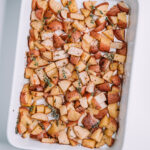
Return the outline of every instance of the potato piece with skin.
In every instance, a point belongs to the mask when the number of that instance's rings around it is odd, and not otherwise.
[[[56,14],[60,11],[62,7],[60,3],[55,0],[50,0],[49,2],[49,6],[50,8],[53,12],[54,13]]]
[[[100,91],[105,92],[111,91],[111,87],[110,87],[109,83],[105,83],[97,85],[97,87]]]
[[[125,40],[125,29],[116,29],[115,31],[114,29],[114,34],[117,39],[123,41]]]
[[[117,5],[121,11],[128,13],[129,11],[129,7],[125,2],[121,1],[117,4]]]
[[[73,146],[75,146],[79,143],[77,141],[70,139],[69,138],[70,144]]]
[[[44,113],[47,114],[51,113],[51,109],[47,106],[45,106]]]
[[[65,67],[61,67],[63,68],[59,68],[59,78],[62,79],[67,79],[71,77],[71,73],[70,70]]]
[[[60,88],[58,87],[60,86],[56,86],[52,88],[50,94],[54,96],[57,95],[55,96],[63,94]]]
[[[58,37],[55,33],[54,35],[53,38],[54,42],[53,40],[54,44],[55,49],[56,48],[59,48],[63,46],[65,44],[65,40],[64,42],[63,40],[59,35]]]
[[[68,10],[64,9],[62,9],[60,13],[60,14],[63,19],[67,19]]]
[[[66,115],[67,115],[67,109],[66,105],[62,105],[60,108],[60,112],[61,116]]]
[[[44,12],[42,9],[37,9],[35,12],[36,17],[40,20],[44,19],[43,18]]]
[[[118,67],[118,74],[122,75],[124,72],[124,65],[123,64],[119,64]]]
[[[69,5],[68,8],[69,6],[69,11],[72,13],[74,13],[78,12],[78,8],[76,0],[71,0]]]
[[[68,116],[68,120],[71,121],[75,121],[79,120],[79,119],[81,116],[81,114],[76,111],[71,109],[70,111],[69,109]]]
[[[106,15],[111,16],[117,16],[117,15],[120,11],[117,5],[114,5],[107,13]]]
[[[37,111],[37,113],[44,113],[44,104],[40,105],[37,105],[36,109]]]
[[[107,115],[105,115],[100,122],[99,127],[101,128],[106,127],[106,129],[109,123],[109,117],[108,119]]]
[[[114,60],[117,61],[121,62],[119,63],[124,63],[126,59],[126,56],[118,54],[115,54],[114,56]]]
[[[88,43],[91,44],[93,40],[93,36],[92,38],[89,34],[84,34],[83,39],[84,40]]]
[[[102,33],[112,41],[114,41],[114,34],[112,29],[108,29],[110,30],[106,30],[103,32]]]
[[[87,64],[88,66],[92,65],[96,65],[97,63],[95,57],[91,56]]]
[[[109,6],[109,3],[107,2],[103,2],[105,3],[102,3],[96,6],[96,8],[94,12],[94,14],[98,16],[102,16],[106,14]]]
[[[86,30],[85,26],[81,24],[78,20],[75,20],[72,25],[72,27],[73,27],[78,30],[82,32]]]
[[[41,142],[43,143],[47,143],[51,144],[56,143],[56,139],[54,138],[42,138]]]
[[[85,18],[85,22],[88,28],[92,28],[96,27],[95,21],[94,21],[92,17],[88,16],[90,17]]]
[[[58,108],[58,109],[62,106],[63,100],[61,96],[54,96],[54,107]]]
[[[69,140],[65,131],[64,129],[63,131],[59,132],[58,139],[59,143],[62,144],[69,144]]]
[[[87,98],[85,97],[83,97],[79,99],[80,103],[80,105],[84,108],[88,108]]]
[[[82,142],[82,146],[89,148],[94,148],[96,143],[95,140],[87,139],[83,139]]]
[[[110,51],[111,41],[110,39],[103,35],[102,34],[100,43],[99,48],[100,50],[105,52],[109,52]]]
[[[78,100],[80,98],[80,94],[75,90],[71,92],[67,92],[66,97],[67,101],[71,102],[72,101]]]
[[[112,103],[114,104],[109,104],[108,107],[108,111],[110,116],[114,118],[117,118],[119,113],[118,108],[118,104],[116,103]]]
[[[68,58],[68,54],[64,52],[66,51],[63,50],[59,50],[61,51],[54,51],[53,54],[53,59],[54,61],[61,60],[67,58]]]
[[[94,81],[95,86],[96,85],[104,83],[104,79],[101,78],[93,75],[90,75],[90,78],[93,83]]]
[[[102,57],[99,63],[101,71],[105,72],[106,71],[108,70],[110,64],[110,60],[106,58],[103,57],[103,59]]]
[[[90,133],[89,130],[86,129],[79,126],[74,126],[74,131],[77,137],[81,138],[79,139],[84,139],[88,137]]]
[[[66,58],[61,60],[55,62],[55,63],[57,67],[58,68],[59,68],[63,67],[69,63],[68,59]]]
[[[114,118],[110,117],[109,119],[109,123],[107,127],[107,128],[113,132],[116,132],[118,128],[118,126],[117,122]]]
[[[33,86],[40,85],[40,81],[37,75],[38,74],[32,74],[32,76],[30,78],[30,85]]]
[[[70,58],[70,62],[75,65],[78,64],[78,63],[80,59],[80,57],[79,56],[75,56],[71,55]]]
[[[85,128],[90,129],[96,124],[98,123],[98,121],[92,114],[88,113],[83,119],[82,122],[85,127]]]
[[[94,92],[95,86],[94,82],[90,81],[87,85],[86,90],[87,92],[92,93]]]
[[[47,39],[41,42],[41,43],[47,50],[51,50],[53,47],[53,41],[51,39]]]
[[[100,66],[98,65],[90,65],[88,69],[93,71],[97,73],[100,73]]]
[[[42,113],[36,113],[30,117],[33,119],[34,119],[42,121],[48,121],[48,118],[46,114]]]
[[[80,78],[83,85],[86,85],[89,81],[90,80],[88,75],[86,71],[81,72],[79,74],[79,78]]]
[[[119,86],[121,84],[121,80],[119,76],[117,75],[111,77],[111,81],[112,81],[114,85]]]
[[[44,11],[47,9],[48,5],[47,1],[37,0],[37,8],[42,9]]]
[[[25,70],[25,78],[28,79],[32,76],[34,72],[33,69],[26,67]]]
[[[64,93],[65,93],[71,84],[71,81],[67,80],[61,80],[63,81],[59,81],[58,84]]]
[[[92,6],[95,6],[97,1],[84,1],[83,4],[84,8],[85,8],[91,11],[92,10]]]
[[[113,138],[106,135],[104,135],[104,142],[110,147],[113,145],[114,141],[114,139]]]
[[[87,9],[83,8],[80,9],[82,13],[85,17],[88,17],[90,13],[91,12]]]
[[[94,54],[98,52],[99,51],[98,42],[97,40],[93,40],[90,47],[90,53],[93,53]]]
[[[31,23],[31,27],[36,30],[39,31],[41,31],[43,28],[43,22],[39,21],[32,21]]]
[[[83,64],[83,61],[79,61],[77,65],[76,66],[76,70],[80,72],[83,72],[81,71],[85,70],[86,66],[84,62]]]
[[[91,31],[90,34],[92,37],[99,41],[101,41],[101,39],[102,35],[94,31]]]
[[[78,13],[70,13],[69,16],[71,19],[78,20],[84,20],[84,16],[82,14]]]
[[[116,52],[118,54],[126,56],[127,54],[127,43],[123,43],[123,47],[121,49],[117,49]]]
[[[68,54],[76,56],[81,56],[83,52],[83,50],[79,48],[75,47],[70,47],[68,51]]]
[[[100,142],[102,140],[103,134],[102,129],[99,128],[93,132],[91,136],[91,139],[95,140],[96,142]]]
[[[105,108],[101,110],[100,109],[98,113],[93,116],[98,119],[102,119],[106,114],[107,116],[108,110],[108,108]]]
[[[51,22],[50,23],[48,26],[49,29],[53,31],[62,30],[63,28],[62,22],[55,20]]]
[[[108,97],[107,95],[108,99],[108,104],[110,104],[115,103],[120,101],[120,97],[118,93],[110,91],[109,93],[108,91]]]
[[[88,43],[84,40],[82,40],[82,48],[84,51],[89,52],[90,48],[90,43]]]
[[[48,51],[44,51],[46,52],[42,52],[41,55],[42,58],[48,61],[52,61],[52,52]]]
[[[103,139],[99,142],[97,142],[95,147],[98,148],[103,147],[101,146],[105,145],[104,139],[102,138]]]
[[[78,31],[73,32],[71,35],[71,39],[70,37],[71,42],[76,43],[74,42],[78,42],[81,37],[81,33]]]
[[[30,133],[33,135],[38,135],[38,134],[42,133],[43,130],[42,129],[38,124],[33,131]]]
[[[118,24],[117,24],[119,27],[125,29],[123,28],[127,28],[127,17],[125,12],[120,12],[122,13],[118,13],[117,18],[118,16]]]
[[[111,83],[111,78],[113,74],[113,71],[109,71],[105,73],[103,77],[104,81],[105,79],[106,81]]]

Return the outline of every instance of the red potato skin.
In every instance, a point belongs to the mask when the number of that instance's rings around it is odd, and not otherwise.
[[[63,30],[63,26],[61,22],[56,20],[55,20],[51,22],[48,26],[49,29],[53,31],[62,30]]]
[[[100,4],[95,7],[97,8],[103,5],[109,5],[109,3],[108,2],[104,2]]]
[[[69,100],[71,97],[77,95],[75,96],[79,96],[79,93],[75,90],[71,92],[69,92],[66,94],[66,98],[69,102]]]
[[[107,45],[101,42],[99,45],[99,48],[101,51],[108,52],[110,51],[110,45]]]
[[[114,29],[114,34],[117,39],[123,41],[125,40],[125,30],[123,29],[116,29],[115,31]],[[122,32],[122,33],[121,34],[121,32]]]
[[[109,83],[102,83],[104,84],[99,84],[97,87],[100,91],[105,92],[111,91],[111,87],[110,87]]]
[[[53,37],[54,42],[54,46],[55,48],[59,48],[63,46],[65,43],[61,37],[56,35],[55,33]]]
[[[71,55],[70,60],[71,63],[75,65],[78,64],[78,63],[80,59],[80,57]]]
[[[103,57],[103,59],[102,57],[99,63],[100,67],[101,72],[102,71],[107,71],[105,70],[109,67],[110,61],[108,59]]]
[[[45,18],[50,18],[51,17],[53,13],[49,10],[47,10],[44,15]]]
[[[92,100],[92,104],[94,108],[99,110],[100,108],[101,110],[101,107],[99,103],[93,98]]]
[[[43,86],[37,85],[35,86],[31,86],[30,85],[29,90],[34,91],[43,92],[44,90]]]
[[[37,9],[35,12],[36,17],[40,20],[44,19],[43,18],[43,15],[44,13],[42,9]]]
[[[119,54],[126,56],[127,54],[127,43],[124,43],[122,49],[118,49],[117,48],[116,53]]]
[[[70,41],[71,39],[71,42],[75,43],[76,42],[80,39],[81,35],[82,34],[78,31],[76,31],[72,33],[71,37]]]
[[[85,109],[81,106],[80,105],[77,109],[76,107],[76,111],[80,113],[84,113]]]
[[[31,50],[28,52],[28,56],[36,56],[34,57],[40,56],[40,51],[38,50]]]
[[[25,100],[25,95],[26,93],[25,92],[21,92],[20,97],[20,101],[21,105],[26,105],[27,104]]]
[[[91,70],[97,73],[101,72],[100,71],[100,66],[98,65],[91,65],[93,66],[89,66],[89,70]]]
[[[113,92],[108,92],[108,104],[111,104],[116,103],[120,101],[120,97],[118,93],[117,92],[111,93]]]
[[[34,40],[35,42],[34,30],[32,27],[29,32],[30,34],[30,38]]]
[[[85,127],[85,128],[89,129],[93,128],[91,127],[97,123],[97,119],[95,117],[88,113],[87,116],[84,117],[82,121],[82,122]]]
[[[124,7],[121,5],[122,1],[117,4],[117,5],[120,10],[127,13],[129,12],[129,8],[125,7]],[[124,3],[124,2],[123,1],[123,3]]]
[[[66,126],[68,127],[72,127],[76,125],[77,125],[78,121],[69,121]]]
[[[86,90],[86,86],[83,86],[81,89],[81,95],[83,96],[84,95]]]
[[[119,76],[117,75],[111,77],[111,81],[112,81],[114,85],[119,86],[121,84],[121,80]]]
[[[98,52],[94,54],[94,56],[96,59],[100,59],[101,57],[101,52],[99,50]]]
[[[107,13],[108,16],[116,16],[120,11],[120,10],[117,5],[116,5],[112,7]]]
[[[101,34],[98,33],[94,31],[92,31],[91,30],[90,35],[97,40],[101,40]]]
[[[37,0],[32,0],[32,11],[36,9],[37,4]]]
[[[118,25],[117,23],[118,27],[119,27],[123,29],[127,28],[127,22],[124,22],[120,20],[118,20]]]
[[[99,51],[98,44],[98,43],[94,45],[91,45],[90,49],[90,53],[93,53],[94,54],[98,52]]]
[[[105,28],[106,24],[106,22],[103,23],[94,29],[95,32],[97,32],[101,31]]]
[[[108,112],[108,110],[109,109],[105,108],[101,110],[100,110],[98,114],[96,115],[93,116],[98,119],[102,119]]]

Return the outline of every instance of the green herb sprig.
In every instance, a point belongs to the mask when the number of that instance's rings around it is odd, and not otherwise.
[[[47,106],[51,109],[51,115],[57,120],[59,120],[60,115],[58,113],[56,109],[50,105]]]

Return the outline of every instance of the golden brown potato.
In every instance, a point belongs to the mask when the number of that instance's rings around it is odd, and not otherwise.
[[[88,139],[84,139],[83,141],[82,139],[82,144],[84,147],[93,148],[95,147],[96,142],[94,140]]]

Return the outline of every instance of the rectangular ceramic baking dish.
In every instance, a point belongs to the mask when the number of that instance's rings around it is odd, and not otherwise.
[[[80,150],[84,150],[89,149],[81,146],[72,147],[67,145],[51,144],[40,143],[40,142],[30,139],[24,139],[20,136],[17,134],[15,132],[16,123],[18,115],[18,110],[20,103],[19,99],[21,90],[23,85],[26,81],[24,78],[24,70],[26,63],[26,59],[25,57],[28,50],[27,38],[29,34],[30,23],[31,3],[32,0],[22,0],[20,16],[20,20],[18,34],[17,46],[16,50],[15,63],[13,78],[13,82],[12,87],[10,104],[7,131],[7,137],[10,144],[18,148],[26,149],[39,150],[49,150],[47,149],[56,150],[70,150],[68,149],[76,150],[76,149]],[[107,150],[111,149],[112,150],[121,150],[123,145],[125,130],[127,111],[128,99],[130,91],[130,80],[132,67],[132,63],[134,54],[134,47],[136,34],[136,30],[138,21],[138,0],[123,0],[131,7],[130,16],[129,28],[127,33],[128,51],[125,69],[125,73],[123,87],[121,102],[120,106],[119,125],[119,129],[116,138],[115,144],[110,148],[106,146],[99,149]],[[107,0],[112,5],[118,1],[120,0]],[[79,7],[82,5],[83,0],[77,0]],[[99,1],[101,2],[106,1],[104,0]]]

